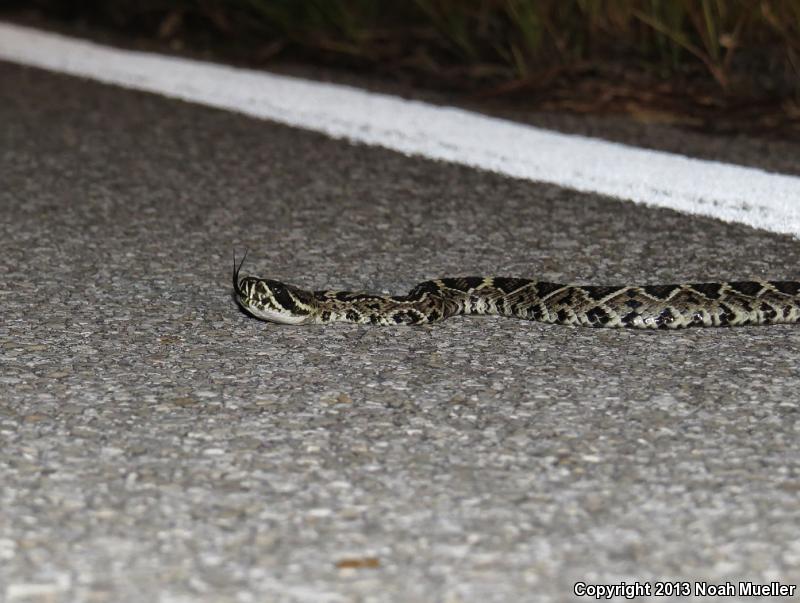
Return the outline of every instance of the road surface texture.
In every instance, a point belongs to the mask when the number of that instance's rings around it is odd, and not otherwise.
[[[360,146],[246,117],[0,62],[0,364],[0,599],[8,602],[535,601],[572,601],[573,585],[673,580],[800,583],[800,413],[800,326],[654,332],[568,328],[500,318],[456,318],[429,328],[393,328],[341,325],[294,328],[258,322],[238,310],[231,291],[231,252],[250,249],[246,271],[314,288],[335,287],[403,292],[422,279],[446,275],[499,274],[598,284],[739,278],[800,279],[800,243],[788,237]],[[754,166],[770,161],[755,145],[750,150]]]

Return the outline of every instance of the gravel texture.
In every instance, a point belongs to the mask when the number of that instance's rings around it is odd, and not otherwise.
[[[342,287],[401,292],[429,276],[503,274],[600,284],[731,278],[800,278],[800,241],[739,226],[653,209],[346,143],[244,117],[0,63],[0,305],[0,600],[11,602],[260,601],[571,601],[573,584],[669,580],[800,583],[799,327],[784,326],[657,333],[578,329],[496,318],[460,318],[427,328],[283,327],[252,320],[236,308],[229,283],[233,250],[251,249],[245,270],[315,288]]]

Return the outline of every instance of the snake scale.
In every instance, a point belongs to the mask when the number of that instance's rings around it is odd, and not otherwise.
[[[409,325],[435,323],[455,315],[500,315],[557,324],[596,327],[623,327],[635,329],[673,329],[697,326],[759,325],[800,322],[800,281],[738,281],[632,286],[592,286],[554,283],[514,277],[463,277],[429,280],[416,285],[407,295],[395,296],[343,291],[309,291],[274,280],[239,275],[246,255],[238,266],[234,257],[233,284],[237,302],[250,314],[260,319],[283,324],[320,324],[336,322],[383,325]]]

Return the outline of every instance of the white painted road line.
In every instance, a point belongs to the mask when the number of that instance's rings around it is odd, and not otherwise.
[[[168,96],[328,134],[332,136],[422,156],[468,165],[528,180],[546,182],[581,191],[603,194],[618,198],[741,223],[800,238],[800,178],[664,152],[648,150],[581,136],[562,134],[454,108],[438,106],[365,91],[346,86],[318,82],[149,53],[122,50],[15,25],[0,23],[0,59]]]

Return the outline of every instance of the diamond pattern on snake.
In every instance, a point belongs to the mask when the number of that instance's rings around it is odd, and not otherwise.
[[[439,322],[453,316],[466,315],[497,315],[563,325],[640,329],[675,329],[698,326],[712,327],[750,325],[763,325],[800,322],[800,281],[727,281],[662,285],[629,285],[609,286],[562,284],[515,277],[490,276],[440,278],[419,283],[406,294],[397,296],[334,290],[309,291],[274,280],[239,274],[247,254],[237,266],[234,258],[233,283],[237,302],[252,316],[271,322],[294,325],[342,322],[379,325],[419,325]]]

